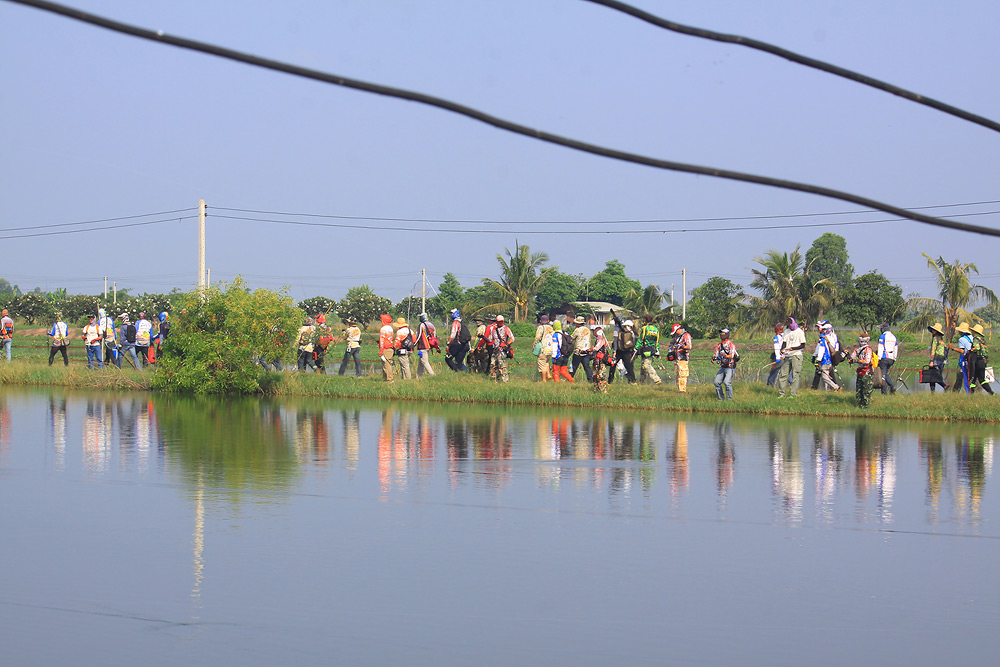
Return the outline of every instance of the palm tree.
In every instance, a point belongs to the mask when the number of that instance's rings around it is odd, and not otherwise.
[[[531,253],[529,247],[519,245],[515,241],[515,252],[505,249],[508,260],[498,253],[497,258],[501,268],[499,280],[487,278],[483,279],[483,284],[495,289],[497,302],[484,305],[480,310],[489,308],[512,310],[514,322],[522,322],[527,320],[528,308],[538,291],[553,269],[541,267],[550,259],[545,252]]]
[[[655,284],[651,284],[640,290],[630,290],[625,294],[624,306],[638,317],[651,316],[655,322],[667,321],[672,317],[675,304],[671,303],[664,308],[663,304],[667,295]]]
[[[996,293],[984,286],[971,283],[969,272],[979,273],[975,264],[958,262],[949,263],[939,256],[936,260],[926,253],[922,253],[927,260],[928,268],[934,272],[938,290],[938,298],[917,297],[909,300],[906,306],[917,312],[916,316],[904,325],[903,330],[920,331],[936,321],[943,321],[947,340],[951,339],[958,324],[963,321],[974,322],[982,320],[968,309],[980,301],[985,301],[989,305],[998,304],[998,298]]]
[[[754,258],[762,269],[750,269],[753,276],[750,287],[760,292],[760,296],[748,294],[741,310],[741,333],[752,335],[769,330],[775,323],[782,322],[789,316],[800,319],[803,323],[820,319],[833,302],[834,294],[831,281],[827,279],[813,280],[810,275],[798,245],[791,253],[770,250],[762,257]]]

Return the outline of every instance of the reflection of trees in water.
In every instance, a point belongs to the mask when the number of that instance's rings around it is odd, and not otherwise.
[[[941,493],[945,482],[946,474],[946,462],[941,434],[922,435],[918,439],[918,445],[921,457],[926,468],[927,480],[925,496],[928,507],[928,521],[933,524],[937,524],[939,517]]]
[[[49,404],[50,437],[52,441],[55,455],[55,465],[57,471],[62,471],[65,467],[65,463],[67,440],[67,399],[63,396],[50,395]],[[4,411],[7,407],[3,404],[0,408],[0,414]],[[0,416],[0,428],[2,428],[3,417]]]
[[[991,468],[993,439],[985,437],[971,437],[963,434],[956,444],[958,480],[958,493],[956,499],[957,508],[962,515],[968,517],[978,524],[980,519],[981,505],[987,476]]]

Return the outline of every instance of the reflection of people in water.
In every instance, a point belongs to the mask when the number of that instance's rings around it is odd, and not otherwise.
[[[735,462],[735,451],[732,439],[732,424],[728,421],[721,421],[716,423],[717,454],[716,459],[716,483],[719,496],[725,497],[734,480]]]
[[[921,434],[918,438],[918,448],[927,470],[927,484],[925,492],[926,500],[929,507],[928,521],[933,524],[937,522],[940,506],[940,500],[944,474],[944,451],[940,434],[926,435]]]
[[[877,520],[889,523],[892,519],[892,506],[895,484],[895,458],[893,449],[884,432],[874,433],[867,423],[856,428],[855,452],[856,478],[856,493],[859,499],[866,498],[870,490],[874,489],[877,495]]]
[[[689,486],[690,476],[688,454],[688,444],[687,425],[685,421],[678,421],[676,425],[675,436],[672,451],[667,457],[669,470],[671,495],[675,497],[686,492]]]
[[[350,470],[356,470],[359,458],[360,442],[360,429],[359,425],[360,411],[356,410],[351,411],[343,410],[342,416],[344,431],[344,458],[347,463],[346,467]]]
[[[819,428],[814,430],[813,461],[815,474],[817,514],[830,523],[835,519],[834,507],[838,488],[843,472],[843,453],[838,443],[837,436],[837,431],[829,428]]]
[[[49,399],[49,409],[51,432],[57,471],[65,468],[65,461],[67,438],[67,402],[65,398],[52,395]],[[2,411],[6,409],[5,405],[0,408],[0,429],[3,423]],[[0,435],[0,443],[5,439]]]
[[[956,448],[958,463],[958,471],[959,483],[962,493],[956,494],[956,499],[959,504],[959,509],[972,518],[978,519],[980,512],[987,475],[989,471],[986,462],[986,448],[983,437],[975,437],[963,436],[958,442]],[[992,440],[989,446],[991,454],[992,446]]]
[[[787,521],[796,523],[801,522],[804,491],[803,473],[798,440],[798,432],[792,429],[782,434],[773,429],[769,435],[769,449],[772,473],[772,492],[779,501],[777,512]]]

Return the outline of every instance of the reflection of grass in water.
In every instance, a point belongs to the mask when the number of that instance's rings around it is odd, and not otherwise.
[[[279,414],[279,406],[269,401],[257,399],[231,399],[179,396],[154,394],[153,400],[167,457],[179,465],[190,482],[228,489],[252,488],[284,491],[292,486],[298,474],[298,458],[294,444]]]
[[[300,374],[290,375],[278,390],[281,396],[303,395],[346,399],[416,401],[461,404],[463,409],[470,404],[488,404],[523,410],[531,406],[588,408],[602,410],[649,410],[676,413],[708,413],[768,416],[838,417],[850,419],[970,421],[988,423],[1000,423],[1000,400],[993,396],[936,393],[902,394],[888,396],[874,395],[869,410],[858,409],[853,392],[833,393],[801,389],[798,398],[779,400],[774,389],[757,384],[735,386],[735,401],[717,401],[713,385],[690,386],[687,395],[680,394],[671,386],[630,386],[615,382],[605,395],[596,394],[582,378],[575,383],[543,383],[515,379],[505,385],[491,382],[487,377],[445,372],[432,377],[387,384],[375,378],[358,379]]]

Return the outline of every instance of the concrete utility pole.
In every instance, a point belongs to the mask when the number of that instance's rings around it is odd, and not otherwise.
[[[116,307],[117,304],[117,288],[116,281],[114,281],[113,284],[113,302]]]
[[[210,268],[206,268],[206,287],[210,287]]]
[[[198,276],[197,285],[199,290],[203,290],[207,287],[206,280],[205,240],[205,220],[206,214],[205,199],[199,200],[199,215],[198,260]]]
[[[682,268],[682,321],[686,320],[686,298],[687,294],[686,289],[686,268]]]
[[[104,278],[104,288],[103,297],[106,301],[107,295],[107,284],[108,278],[106,275]]]

